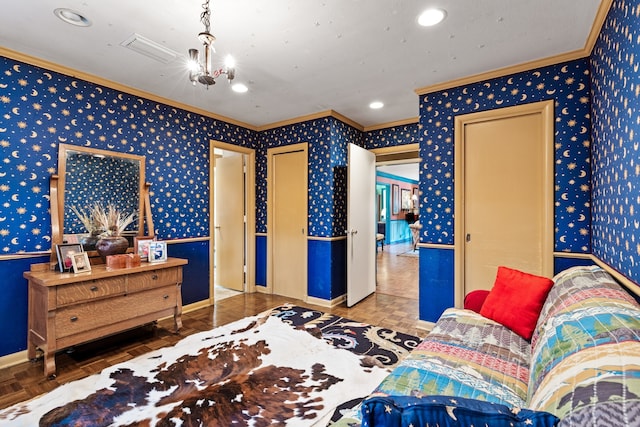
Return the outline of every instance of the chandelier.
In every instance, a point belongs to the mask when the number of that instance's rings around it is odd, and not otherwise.
[[[230,82],[235,78],[235,70],[232,58],[228,57],[223,68],[212,69],[211,64],[211,58],[214,51],[213,44],[216,39],[210,32],[210,18],[211,14],[209,6],[209,0],[207,0],[201,5],[204,10],[201,14],[200,19],[206,30],[198,34],[198,38],[202,43],[204,47],[204,62],[200,63],[200,57],[198,49],[189,49],[189,70],[190,68],[189,79],[194,85],[198,82],[208,87],[215,84],[215,79],[225,74]]]

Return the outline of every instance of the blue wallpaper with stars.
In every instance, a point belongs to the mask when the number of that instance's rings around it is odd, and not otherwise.
[[[50,249],[49,177],[57,171],[58,143],[65,143],[142,155],[146,157],[146,180],[151,183],[151,202],[157,236],[162,239],[177,239],[209,236],[209,141],[213,139],[254,149],[257,139],[256,132],[231,124],[182,110],[5,58],[0,57],[0,103],[2,110],[0,121],[0,179],[0,192],[2,202],[0,206],[0,254],[46,251]]]
[[[636,282],[640,282],[640,1],[616,0],[611,7],[593,51],[591,59],[592,112],[593,118],[593,163],[594,172],[593,195],[593,254]]]
[[[555,250],[588,254],[591,250],[590,238],[591,234],[590,195],[591,181],[590,148],[590,104],[588,59],[583,59],[464,86],[420,96],[420,156],[423,160],[420,171],[420,213],[424,226],[421,236],[422,243],[453,244],[454,182],[454,116],[469,113],[552,99],[555,103]]]

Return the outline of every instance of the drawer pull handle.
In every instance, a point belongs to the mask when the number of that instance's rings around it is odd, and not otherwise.
[[[164,295],[163,297],[165,300],[169,298],[169,295]]]
[[[91,291],[96,292],[98,289],[98,287],[96,286],[92,286],[90,289]]]
[[[78,319],[78,317],[76,316],[72,316],[70,319],[71,322],[76,322]]]
[[[153,274],[155,275],[152,275],[152,280],[156,280],[158,279],[158,275],[157,274]]]

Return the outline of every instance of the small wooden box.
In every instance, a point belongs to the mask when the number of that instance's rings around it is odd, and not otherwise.
[[[115,268],[113,269],[122,268],[128,268],[140,266],[141,262],[141,257],[137,254],[121,254],[119,255],[110,255],[106,257],[106,266],[109,268]]]

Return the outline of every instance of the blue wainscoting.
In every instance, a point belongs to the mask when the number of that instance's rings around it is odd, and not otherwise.
[[[588,266],[596,264],[590,259],[581,258],[561,257],[556,256],[554,259],[554,275],[562,271],[575,266]]]
[[[196,242],[187,242],[183,243],[177,242],[172,242],[168,246],[167,250],[168,256],[172,257],[188,259],[188,264],[183,267],[182,301],[184,305],[190,304],[208,299],[210,295],[209,279],[210,277],[209,254],[209,241],[198,241]]]
[[[23,278],[23,272],[30,270],[31,264],[49,262],[50,257],[48,255],[43,257],[14,259],[0,261],[0,277],[2,277],[2,298],[0,298],[0,322],[3,331],[0,341],[0,357],[26,350],[28,315],[28,289],[27,280]]]
[[[308,240],[308,295],[312,297],[328,300],[334,299],[346,293],[346,239],[339,240]]]
[[[412,237],[410,229],[406,220],[404,218],[400,220],[391,220],[389,226],[390,230],[389,235],[389,244],[395,244],[408,242],[412,242]]]
[[[261,235],[256,237],[256,258],[255,263],[256,267],[255,278],[255,285],[267,287],[267,236]]]
[[[445,309],[453,307],[455,298],[454,291],[454,249],[428,248],[421,247],[419,250],[420,277],[419,284],[419,297],[420,303],[419,312],[419,319],[431,322],[436,322]]]

